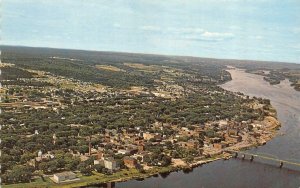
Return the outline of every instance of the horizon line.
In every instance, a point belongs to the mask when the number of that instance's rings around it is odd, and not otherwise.
[[[208,59],[217,60],[236,61],[242,61],[255,62],[274,63],[294,64],[300,65],[300,62],[294,62],[280,61],[262,60],[248,59],[244,59],[224,58],[220,58],[208,57],[204,57],[189,55],[168,54],[151,53],[143,52],[121,51],[114,51],[104,50],[88,49],[68,48],[51,47],[43,46],[32,46],[20,45],[0,44],[0,47],[12,47],[31,48],[40,48],[47,49],[66,50],[82,51],[93,52],[99,52],[118,53],[131,54],[150,55],[164,56],[181,57],[197,58]]]

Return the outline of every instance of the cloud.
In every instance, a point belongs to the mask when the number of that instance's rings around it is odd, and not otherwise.
[[[174,34],[172,35],[179,34],[177,35],[184,34],[190,34],[203,33],[205,30],[201,28],[195,27],[183,27],[179,28],[173,27],[168,27],[164,28],[159,26],[151,25],[147,25],[139,27],[139,29],[147,31],[160,31],[161,33],[170,34]]]
[[[231,37],[234,35],[231,33],[225,33],[211,32],[205,31],[202,35],[203,37],[212,38],[220,38],[227,37]]]
[[[233,39],[234,35],[233,33],[225,32],[211,32],[199,27],[180,27],[182,28],[170,27],[164,28],[157,26],[148,25],[146,26],[139,27],[139,29],[150,32],[158,32],[164,36],[174,40],[184,40],[205,41],[221,41],[229,39]]]
[[[179,34],[192,34],[203,33],[204,31],[204,29],[196,27],[188,27],[178,28],[170,27],[166,29],[168,30],[167,31]]]
[[[231,39],[234,37],[234,34],[225,32],[223,33],[217,32],[213,32],[205,31],[198,35],[188,35],[184,37],[185,39],[199,41],[222,41],[226,40]]]

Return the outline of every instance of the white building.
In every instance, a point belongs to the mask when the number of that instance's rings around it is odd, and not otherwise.
[[[61,183],[63,181],[71,180],[76,179],[76,174],[70,171],[65,171],[67,172],[58,173],[53,175],[53,181],[57,183]]]
[[[118,165],[117,164],[116,160],[115,160],[112,158],[107,158],[105,159],[104,160],[104,164],[105,168],[109,169],[110,170],[115,170],[119,169]]]
[[[99,164],[110,170],[118,170],[119,168],[119,166],[114,158],[110,157],[108,158],[101,159],[97,160],[94,160],[94,165]]]

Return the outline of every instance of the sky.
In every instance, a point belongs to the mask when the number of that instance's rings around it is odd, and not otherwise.
[[[300,63],[300,0],[29,0],[28,0],[1,0],[1,45],[13,45],[75,49],[147,53],[175,55],[184,55],[201,57],[276,61]]]

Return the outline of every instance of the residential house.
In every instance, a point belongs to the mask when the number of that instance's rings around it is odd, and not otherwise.
[[[147,133],[143,133],[143,138],[146,140],[155,139],[156,140],[160,140],[161,138],[161,134],[157,133],[153,133],[145,132]]]

